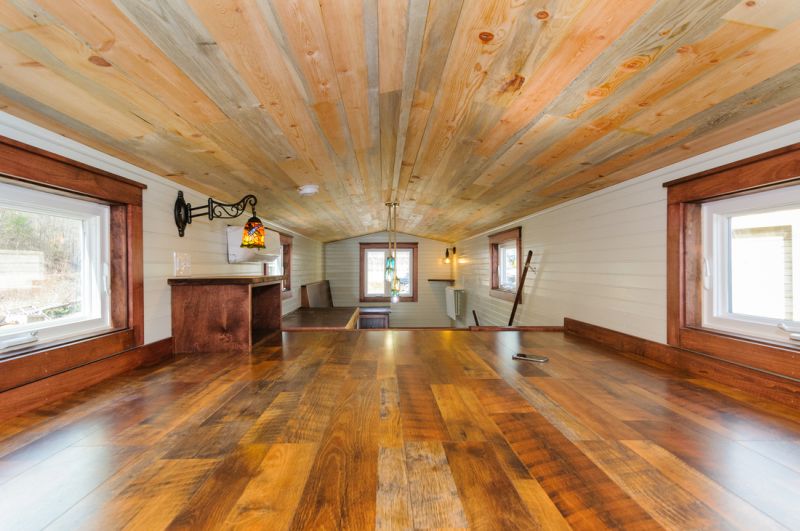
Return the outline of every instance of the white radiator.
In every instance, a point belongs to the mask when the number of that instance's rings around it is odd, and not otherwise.
[[[446,312],[449,318],[455,320],[463,316],[463,311],[465,295],[464,289],[456,288],[447,286],[445,289],[446,305]]]

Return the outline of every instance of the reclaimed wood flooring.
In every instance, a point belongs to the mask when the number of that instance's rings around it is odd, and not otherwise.
[[[560,332],[482,332],[430,331],[284,332],[281,345],[260,346],[253,355],[216,354],[187,356],[157,367],[134,371],[0,424],[0,529],[419,529],[442,528],[505,529],[800,529],[800,412],[709,381],[694,379]],[[548,355],[547,364],[511,361],[516,351]]]

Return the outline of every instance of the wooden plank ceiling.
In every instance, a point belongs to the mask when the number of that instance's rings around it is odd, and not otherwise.
[[[252,191],[259,196],[260,215],[324,242],[383,229],[386,223],[384,201],[399,200],[400,231],[452,241],[800,117],[800,3],[796,0],[115,0],[0,0],[0,108],[225,201]],[[322,193],[310,198],[298,197],[297,185],[319,183]]]

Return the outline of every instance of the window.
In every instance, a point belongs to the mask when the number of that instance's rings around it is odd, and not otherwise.
[[[385,278],[385,264],[389,251],[388,244],[382,244],[360,243],[360,302],[385,302],[389,300],[391,287],[391,282]],[[396,265],[397,275],[400,286],[400,302],[417,302],[417,243],[397,243]]]
[[[797,376],[796,358],[800,343],[790,335],[800,327],[799,301],[800,231],[800,145],[793,145],[664,184],[668,188],[667,233],[667,341],[671,345],[777,375]]]
[[[291,297],[291,261],[293,236],[279,233],[281,247],[281,251],[280,255],[277,259],[264,262],[264,275],[272,276],[285,275],[282,284],[282,298],[286,299]]]
[[[703,265],[702,324],[706,327],[772,339],[786,340],[789,333],[777,327],[782,322],[791,327],[800,327],[800,261],[797,254],[800,249],[800,186],[706,203],[702,205],[703,247]]]
[[[491,288],[490,295],[500,298],[513,301],[516,295],[518,279],[520,278],[521,266],[519,259],[521,254],[521,228],[515,228],[489,236],[491,263]]]
[[[8,184],[0,183],[0,291],[0,348],[8,348],[38,340],[52,340],[110,328],[109,206]]]
[[[281,247],[282,251],[282,270],[284,277],[282,288],[283,290],[283,298],[287,298],[291,297],[291,270],[293,237],[285,234],[280,234]]]

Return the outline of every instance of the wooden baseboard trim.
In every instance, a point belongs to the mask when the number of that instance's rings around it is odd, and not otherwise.
[[[634,356],[651,360],[682,370],[690,375],[708,379],[740,389],[749,393],[794,407],[800,407],[800,383],[793,379],[732,363],[703,354],[659,343],[569,318],[564,318],[565,332],[593,341]]]
[[[138,367],[154,365],[173,356],[173,341],[171,337],[130,349],[116,354],[0,393],[0,422],[45,404],[59,400],[75,392]]]
[[[565,330],[564,326],[510,326],[512,327],[504,326],[476,326],[469,326],[469,331],[527,331],[550,332],[564,332]]]

